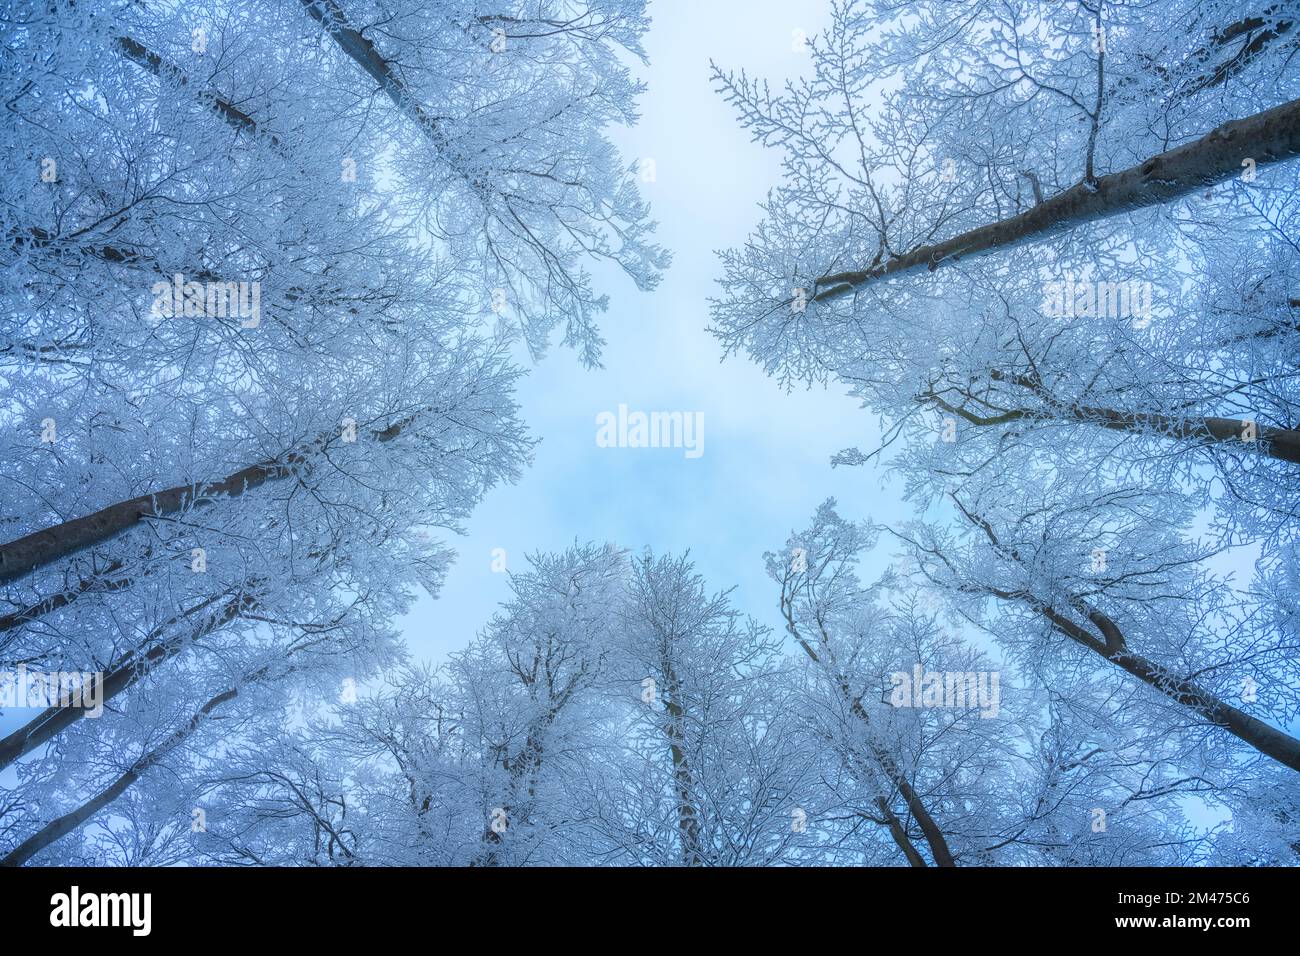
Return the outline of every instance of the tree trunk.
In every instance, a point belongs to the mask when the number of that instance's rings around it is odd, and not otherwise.
[[[1300,771],[1300,741],[1234,707],[1187,679],[1177,676],[1163,666],[1129,650],[1127,639],[1116,622],[1099,609],[1081,598],[1072,600],[1073,607],[1088,619],[1102,636],[1097,637],[1075,621],[1033,596],[984,586],[983,590],[998,599],[1026,604],[1044,617],[1058,631],[1074,642],[1124,670],[1178,703],[1189,708],[1216,726],[1221,727],[1256,750],[1294,770]],[[983,532],[998,553],[1018,563],[1022,563],[1018,551],[1003,545],[987,520],[967,509],[953,494],[952,499],[966,518]]]
[[[1210,416],[1177,417],[1161,413],[1128,411],[1059,402],[1037,385],[1025,385],[1044,400],[1046,407],[1041,409],[1017,408],[982,416],[962,406],[954,405],[932,392],[922,396],[920,400],[933,402],[936,406],[978,427],[1025,420],[1075,421],[1113,430],[1150,434],[1205,444],[1235,443],[1245,450],[1280,460],[1300,464],[1300,430],[1258,425],[1248,420]],[[1009,378],[995,370],[991,377],[999,381]],[[1253,436],[1248,438],[1252,424]]]
[[[220,497],[237,497],[268,482],[289,477],[300,467],[308,463],[310,450],[322,448],[336,437],[333,432],[319,436],[306,450],[286,454],[282,460],[271,460],[251,465],[214,482],[181,485],[118,502],[91,514],[42,529],[0,546],[0,584],[8,582],[86,549],[120,536],[147,518],[174,514],[208,505]],[[412,416],[371,435],[376,441],[385,442],[397,437],[416,417]]]
[[[306,11],[323,26],[343,52],[371,76],[399,110],[408,115],[439,146],[443,146],[443,138],[436,122],[411,95],[389,61],[381,55],[373,43],[350,25],[344,13],[334,0],[300,0]]]
[[[915,790],[890,755],[868,741],[868,746],[874,759],[903,798],[911,815],[916,819],[927,842],[936,866],[953,868],[956,864],[942,831]],[[787,629],[813,662],[825,667],[820,656],[803,637],[794,624],[793,604],[782,595],[782,611],[786,621]],[[840,693],[850,704],[851,711],[871,733],[869,715],[843,679],[837,678],[836,682]],[[894,832],[895,841],[913,866],[917,865],[914,849],[904,833],[902,842]],[[821,638],[824,648],[829,646],[829,637],[823,629]],[[886,801],[887,821],[892,814]]]
[[[122,54],[155,76],[172,78],[181,86],[188,86],[190,82],[188,75],[179,67],[170,63],[132,38],[124,35],[114,37],[114,45]],[[210,94],[204,94],[216,113],[235,129],[254,134],[259,134],[258,125],[254,119],[222,97]],[[269,136],[269,141],[275,148],[280,146],[279,140],[274,136]]]
[[[664,667],[666,680],[665,710],[668,715],[665,731],[669,744],[678,803],[678,827],[682,843],[682,861],[685,866],[701,866],[705,862],[700,840],[699,819],[694,797],[694,780],[683,746],[685,739],[684,711],[680,703],[681,686],[673,668],[665,663]]]
[[[1241,173],[1243,159],[1253,159],[1257,167],[1290,160],[1300,154],[1300,100],[1294,100],[1253,116],[1225,123],[1203,137],[1146,160],[1143,164],[1102,177],[1092,184],[1079,183],[1019,215],[982,226],[937,243],[919,247],[872,268],[829,274],[816,280],[813,301],[830,301],[881,279],[923,268],[933,270],[946,263],[1016,244],[1135,209],[1167,203]]]
[[[110,785],[72,811],[53,820],[0,860],[0,866],[12,867],[24,864],[33,856],[62,837],[74,831],[102,809],[112,803],[138,781],[146,771],[199,730],[209,714],[224,703],[238,696],[239,690],[232,688],[210,699],[185,725],[174,732],[161,744],[137,760]]]
[[[1175,701],[1189,708],[1214,725],[1220,727],[1261,753],[1273,758],[1293,770],[1300,771],[1300,741],[1229,704],[1192,682],[1176,675],[1164,667],[1128,650],[1127,643],[1117,625],[1107,616],[1085,604],[1090,616],[1105,636],[1105,641],[1098,641],[1078,624],[1046,605],[1039,609],[1056,629],[1082,646],[1104,658]]]
[[[110,672],[102,678],[99,689],[100,703],[105,704],[126,690],[160,664],[180,652],[188,645],[219,628],[254,606],[254,600],[246,595],[230,601],[221,613],[193,631],[171,637],[154,645],[143,655],[133,651],[124,656]],[[0,741],[0,772],[16,760],[50,740],[86,716],[84,707],[49,707]],[[213,597],[172,620],[169,624],[209,607],[219,599]]]

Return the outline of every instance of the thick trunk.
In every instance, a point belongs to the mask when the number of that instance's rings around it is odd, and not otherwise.
[[[144,653],[133,652],[128,654],[99,682],[98,693],[100,703],[105,704],[126,690],[160,664],[179,653],[187,646],[207,634],[223,626],[252,607],[254,602],[250,596],[232,599],[221,612],[196,629],[167,639],[153,645]],[[0,741],[0,771],[84,718],[87,712],[84,707],[49,707]],[[214,597],[172,620],[170,624],[206,609],[219,600]]]
[[[1119,667],[1182,704],[1201,714],[1212,723],[1219,726],[1260,752],[1269,756],[1296,771],[1300,771],[1300,741],[1227,703],[1191,682],[1175,676],[1165,668],[1135,654],[1125,652],[1110,658]]]
[[[1229,704],[1192,682],[1174,674],[1166,668],[1130,651],[1118,626],[1107,616],[1085,604],[1088,615],[1104,636],[1100,641],[1080,625],[1049,607],[1040,607],[1040,611],[1058,630],[1077,643],[1119,667],[1178,703],[1191,709],[1212,724],[1222,728],[1256,750],[1300,772],[1300,741]]]
[[[910,813],[920,826],[936,866],[952,867],[956,864],[942,831],[911,784],[891,756],[868,740],[871,756],[903,798]],[[812,661],[824,667],[821,657],[799,632],[794,622],[792,601],[783,596],[781,608],[788,630]],[[843,679],[836,679],[839,692],[850,705],[851,712],[860,720],[870,734],[870,720],[869,715]],[[893,828],[897,821],[885,803],[887,822],[892,816],[891,833],[912,866],[918,865],[916,852],[903,831],[901,840]],[[829,648],[829,636],[823,629],[821,633],[822,648]]]
[[[997,425],[1026,420],[1076,421],[1114,430],[1150,434],[1202,444],[1233,444],[1245,450],[1283,461],[1300,464],[1300,431],[1261,425],[1242,419],[1207,416],[1178,417],[1160,413],[1124,411],[1103,407],[1060,403],[1035,386],[1033,390],[1047,403],[1045,408],[1014,408],[983,415],[950,403],[933,393],[922,396],[922,401],[931,401],[940,408],[978,426]],[[995,380],[1003,377],[994,373]]]
[[[1300,100],[1294,100],[1245,119],[1229,121],[1195,141],[1150,158],[1142,164],[1099,178],[1094,184],[1080,183],[1046,200],[1021,215],[982,226],[940,242],[916,248],[872,268],[826,275],[816,280],[814,301],[828,301],[850,293],[880,279],[924,268],[933,270],[944,264],[1140,208],[1167,203],[1242,173],[1242,160],[1253,159],[1257,167],[1293,159],[1300,154]]]
[[[502,812],[505,825],[500,833],[495,829],[491,817],[482,834],[482,846],[472,866],[498,866],[500,862],[499,848],[504,842],[503,833],[507,832],[517,811],[519,819],[526,819],[531,811],[544,754],[543,735],[557,714],[552,710],[530,729],[520,752],[513,758],[507,757],[502,762],[502,767],[509,774],[511,799],[506,800],[498,809]]]
[[[72,811],[56,818],[1,859],[0,866],[12,867],[24,864],[33,856],[62,837],[74,831],[102,809],[112,803],[138,781],[145,772],[199,730],[209,714],[218,707],[237,696],[240,691],[232,688],[210,699],[185,725],[174,732],[161,744],[137,760],[111,784]]]
[[[1070,410],[1073,418],[1097,424],[1108,429],[1154,433],[1202,443],[1234,443],[1241,447],[1276,459],[1300,464],[1300,431],[1255,425],[1253,438],[1247,438],[1251,423],[1240,419],[1213,417],[1188,418],[1182,419],[1156,413],[1123,412],[1110,409],[1076,406]]]
[[[928,865],[913,844],[901,822],[889,806],[888,800],[882,796],[876,798],[877,807],[881,812],[889,829],[892,838],[903,853],[910,866],[924,869]]]
[[[336,437],[331,433],[321,436],[305,450],[288,454],[281,460],[267,461],[251,465],[214,482],[186,484],[142,495],[110,505],[91,514],[42,529],[0,546],[0,583],[5,583],[123,534],[147,518],[171,515],[210,504],[220,497],[238,497],[268,482],[289,477],[300,467],[308,463],[310,450],[322,448]],[[372,434],[375,440],[385,442],[397,437],[411,421],[411,417]]]
[[[23,864],[38,852],[82,825],[99,811],[113,802],[140,779],[148,770],[199,731],[212,712],[224,704],[239,696],[241,688],[266,679],[272,672],[272,666],[266,665],[245,674],[236,687],[230,688],[211,698],[197,711],[185,725],[177,729],[160,744],[139,758],[111,784],[74,810],[55,819],[0,860],[0,866],[17,866]],[[293,672],[297,666],[291,664],[279,677]]]
[[[900,793],[910,813],[921,829],[936,865],[942,867],[952,867],[956,865],[943,833],[919,796],[897,764],[888,753],[869,743],[874,758]],[[869,724],[869,716],[858,700],[853,700],[852,711],[865,724]],[[849,693],[846,686],[844,692]]]
[[[334,0],[300,0],[306,11],[323,26],[343,52],[371,76],[394,104],[416,122],[437,145],[442,146],[442,137],[435,119],[429,116],[409,92],[389,61],[380,53],[373,43],[350,25],[343,11]]]
[[[987,586],[986,592],[1000,599],[1026,604],[1040,614],[1058,631],[1074,642],[1136,677],[1176,702],[1192,710],[1215,726],[1221,727],[1256,750],[1294,770],[1300,771],[1300,741],[1232,706],[1193,682],[1130,650],[1127,639],[1119,625],[1100,609],[1080,598],[1072,600],[1072,607],[1095,627],[1100,637],[1050,605],[1023,593],[1013,593]],[[1002,544],[986,519],[969,510],[953,495],[954,502],[967,519],[984,533],[997,552],[1020,564],[1021,558],[1017,551]]]
[[[180,485],[115,503],[90,514],[39,530],[0,547],[0,583],[9,582],[33,571],[120,536],[148,517],[172,515],[209,504],[219,497],[237,497],[271,480],[287,477],[292,473],[293,457],[283,462],[265,462],[249,466],[212,483]]]
[[[190,82],[188,75],[176,65],[170,63],[132,38],[121,35],[114,38],[114,45],[119,52],[155,76],[170,78],[182,86],[188,86]],[[203,94],[217,114],[235,129],[254,134],[259,133],[258,125],[252,117],[222,97],[205,92]],[[269,140],[272,145],[278,147],[280,142],[272,135]]]
[[[701,866],[704,862],[699,830],[699,820],[694,797],[694,782],[688,759],[683,748],[685,737],[684,711],[680,703],[681,695],[680,683],[672,667],[665,665],[666,689],[665,711],[668,715],[665,730],[669,745],[678,804],[678,827],[681,840],[682,861],[685,866]]]

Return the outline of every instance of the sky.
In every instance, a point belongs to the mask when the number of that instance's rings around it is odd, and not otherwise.
[[[674,262],[655,291],[644,293],[618,272],[593,269],[612,303],[600,326],[607,343],[601,370],[584,370],[574,353],[556,346],[530,373],[518,391],[523,419],[539,442],[533,465],[516,485],[493,489],[466,524],[467,535],[448,540],[460,556],[436,601],[423,595],[401,624],[414,657],[434,662],[465,646],[509,596],[508,573],[493,572],[493,549],[504,549],[507,571],[526,570],[526,555],[588,541],[677,553],[687,550],[714,591],[734,586],[733,606],[780,631],[776,589],[764,573],[762,552],[783,546],[790,531],[807,526],[818,503],[834,495],[844,517],[888,519],[905,513],[899,490],[883,488],[878,474],[867,468],[830,468],[830,457],[847,446],[872,447],[879,434],[875,417],[849,398],[843,385],[787,393],[742,355],[723,360],[721,345],[708,331],[708,303],[721,270],[715,251],[742,243],[761,218],[759,204],[780,179],[779,153],[754,144],[710,82],[710,57],[723,69],[743,69],[776,85],[809,69],[809,55],[795,50],[797,30],[810,37],[830,22],[827,2],[654,0],[645,46],[650,62],[635,69],[648,88],[639,101],[642,118],[635,127],[610,131],[628,162],[653,159],[655,180],[641,186],[659,226],[655,241],[673,251]],[[682,448],[598,447],[597,414],[616,413],[621,403],[631,411],[703,413],[703,454],[689,459]]]

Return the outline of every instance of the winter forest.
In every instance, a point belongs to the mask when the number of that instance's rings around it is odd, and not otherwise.
[[[0,0],[0,191],[0,864],[8,866],[1292,866],[1300,864],[1300,7],[1292,0],[825,0],[755,5],[654,0]],[[506,499],[560,529],[479,545],[476,521]],[[645,402],[632,384],[676,375],[679,404]],[[686,200],[734,194],[734,216]]]

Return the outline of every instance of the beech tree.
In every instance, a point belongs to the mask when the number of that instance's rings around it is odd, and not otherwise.
[[[1023,679],[1018,664],[992,656],[952,625],[942,605],[931,610],[920,598],[926,577],[894,568],[871,586],[860,582],[860,568],[877,544],[881,529],[841,518],[832,499],[819,508],[810,527],[791,535],[784,549],[766,554],[768,573],[779,586],[780,607],[795,645],[807,660],[809,677],[801,698],[822,749],[837,757],[844,771],[834,789],[842,817],[854,823],[866,862],[918,866],[1017,865],[1147,865],[1191,860],[1199,851],[1198,839],[1169,797],[1193,789],[1167,774],[1162,747],[1126,728],[1102,738],[1072,718],[1067,708],[1078,704],[1058,686],[1042,689]],[[1095,829],[1093,810],[1111,813],[1108,825]],[[1113,695],[1102,708],[1118,707]]]
[[[929,558],[892,569],[869,587],[857,577],[882,529],[843,520],[829,502],[767,562],[794,645],[786,647],[730,606],[730,591],[711,592],[689,559],[587,544],[530,558],[530,568],[511,575],[512,596],[466,649],[440,668],[401,664],[356,699],[289,701],[256,672],[241,683],[248,709],[207,708],[202,717],[221,725],[220,739],[198,747],[194,721],[142,745],[129,772],[139,776],[164,763],[175,777],[169,787],[140,788],[116,778],[10,851],[8,863],[35,859],[152,864],[179,861],[240,865],[384,866],[401,865],[1159,865],[1209,861],[1226,835],[1190,821],[1184,801],[1199,800],[1238,815],[1268,837],[1243,857],[1268,860],[1289,852],[1285,825],[1293,810],[1286,787],[1257,791],[1276,763],[1204,760],[1198,773],[1186,768],[1188,729],[1165,729],[1143,687],[1102,679],[1047,655],[1024,653],[1007,662],[983,650],[962,605],[927,608]],[[80,726],[58,738],[67,755],[80,753]],[[954,678],[968,683],[969,696],[950,699]],[[89,760],[104,757],[87,734]],[[108,807],[100,827],[81,825]]]
[[[621,742],[587,811],[597,858],[615,865],[756,866],[815,856],[820,837],[814,825],[820,804],[819,762],[786,706],[794,676],[771,633],[732,607],[729,590],[711,594],[687,555],[657,557],[647,550],[632,560],[611,663],[616,680],[611,702],[612,738]]]
[[[879,4],[837,3],[829,31],[810,45],[814,75],[777,93],[745,75],[714,70],[718,86],[759,141],[785,155],[785,179],[765,206],[767,218],[744,248],[723,254],[722,296],[714,303],[714,328],[728,350],[744,351],[783,381],[840,379],[886,420],[892,437],[938,419],[1017,435],[1037,432],[1046,448],[1095,443],[1166,480],[1212,460],[1229,492],[1218,496],[1290,515],[1294,509],[1257,487],[1293,474],[1297,447],[1293,359],[1296,298],[1283,279],[1295,248],[1295,21],[1282,5],[1216,4]],[[1147,291],[1140,309],[1127,295],[1135,284]],[[1189,27],[1172,35],[1158,25],[1170,21]],[[1099,428],[1121,432],[1107,441],[1090,434]]]
[[[487,488],[519,477],[532,448],[513,403],[515,342],[540,355],[558,324],[586,364],[599,361],[596,317],[606,304],[582,267],[586,256],[618,262],[646,289],[668,258],[650,242],[647,212],[603,128],[632,118],[637,86],[618,57],[636,47],[646,22],[639,3],[534,8],[539,23],[564,18],[566,29],[541,30],[508,16],[504,45],[478,5],[440,5],[436,11],[344,4],[270,5],[260,0],[207,6],[21,5],[9,13],[2,50],[5,127],[0,363],[7,398],[3,434],[0,644],[5,671],[96,673],[104,717],[51,705],[0,740],[0,764],[20,763],[3,822],[9,863],[58,858],[60,840],[121,802],[165,804],[138,789],[212,746],[214,720],[264,738],[288,699],[338,698],[403,659],[393,623],[420,587],[436,593],[453,556],[439,530],[456,531]],[[365,38],[371,67],[386,64],[380,88],[347,38]]]
[[[1297,17],[1286,5],[1265,3],[854,3],[835,3],[830,28],[810,43],[811,75],[776,92],[745,74],[715,68],[715,83],[759,143],[782,152],[784,177],[764,206],[766,217],[744,246],[724,253],[713,329],[729,351],[746,353],[785,384],[837,380],[881,419],[880,445],[839,451],[835,465],[883,465],[926,521],[893,528],[942,602],[951,602],[1035,683],[1095,726],[1115,720],[1110,704],[1069,677],[1083,667],[1109,690],[1133,697],[1118,733],[1159,742],[1163,764],[1208,802],[1245,807],[1263,799],[1260,781],[1296,770],[1294,693],[1297,422],[1295,252],[1297,195]],[[1243,810],[1243,817],[1263,822],[1273,860],[1290,853],[1279,829],[1295,817],[1284,799],[1271,811]],[[1233,783],[1229,765],[1253,781]]]
[[[780,88],[716,66],[714,86],[783,167],[755,232],[723,255],[712,331],[784,385],[837,383],[880,420],[882,440],[832,459],[897,481],[915,514],[878,522],[843,517],[832,499],[763,559],[771,593],[743,596],[706,580],[689,557],[587,542],[529,556],[497,612],[442,664],[413,660],[397,624],[420,590],[437,596],[455,556],[451,543],[489,489],[522,476],[534,447],[514,399],[522,367],[557,343],[599,366],[606,297],[592,275],[611,265],[650,291],[670,261],[609,128],[635,121],[644,1],[240,0],[164,5],[106,3],[18,4],[0,16],[4,149],[0,167],[0,691],[71,687],[87,707],[43,695],[0,738],[0,865],[457,866],[975,866],[1294,865],[1300,852],[1300,593],[1297,494],[1300,442],[1300,14],[1274,0],[955,0],[834,0],[828,30],[810,42],[808,76]],[[741,610],[768,601],[775,631]]]

